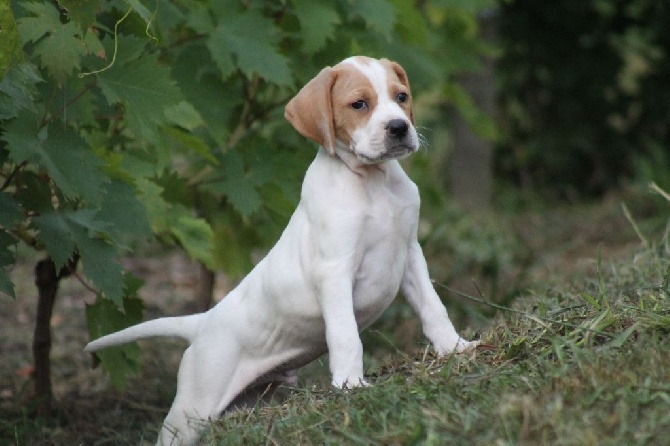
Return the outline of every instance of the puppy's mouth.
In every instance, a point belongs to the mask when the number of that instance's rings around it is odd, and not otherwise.
[[[416,151],[417,147],[411,144],[399,143],[389,147],[384,151],[374,156],[369,156],[362,153],[355,152],[356,156],[362,161],[368,163],[377,163],[389,160],[397,160],[402,159],[410,155]]]

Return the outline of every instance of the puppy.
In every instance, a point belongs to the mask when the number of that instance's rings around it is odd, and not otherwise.
[[[419,316],[425,334],[439,355],[471,349],[477,344],[460,339],[430,281],[427,267],[417,236],[420,199],[417,188],[397,161],[419,150],[419,138],[413,125],[412,98],[406,73],[398,63],[358,56],[322,70],[286,105],[285,116],[298,132],[321,145],[315,159],[306,172],[300,201],[280,239],[263,260],[223,300],[206,313],[148,321],[90,342],[84,351],[92,352],[117,344],[155,336],[177,336],[190,341],[179,367],[177,393],[159,436],[158,444],[194,444],[204,420],[217,416],[248,387],[275,380],[295,381],[295,370],[328,352],[333,387],[344,388],[367,386],[363,371],[363,349],[359,333],[375,321],[401,291]]]

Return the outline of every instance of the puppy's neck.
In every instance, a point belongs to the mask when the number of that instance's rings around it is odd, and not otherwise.
[[[358,159],[358,157],[351,151],[343,148],[337,147],[334,156],[338,158],[354,173],[359,176],[367,176],[379,172],[386,173],[386,162],[372,163],[366,163]]]

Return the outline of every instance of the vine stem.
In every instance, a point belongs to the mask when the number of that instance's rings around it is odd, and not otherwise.
[[[134,9],[132,5],[123,16],[115,23],[114,30],[114,51],[112,57],[112,59],[108,65],[98,70],[87,72],[81,73],[78,75],[81,79],[86,76],[95,74],[99,74],[110,69],[115,63],[118,51],[118,28],[121,23],[127,18]]]
[[[8,176],[0,187],[0,191],[4,191],[10,184],[13,178],[21,169],[27,165],[27,161],[23,161],[23,162],[16,166]]]
[[[87,85],[80,91],[68,101],[65,103],[51,115],[44,118],[40,124],[40,128],[41,128],[48,124],[52,121],[62,112],[66,111],[68,107],[69,107],[75,102],[81,98],[84,94],[93,88],[96,84],[94,82]]]

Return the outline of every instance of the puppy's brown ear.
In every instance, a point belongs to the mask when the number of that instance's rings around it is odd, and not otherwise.
[[[335,152],[335,134],[333,118],[332,90],[336,77],[336,71],[330,67],[325,67],[316,77],[309,81],[285,107],[285,117],[300,134],[315,141],[325,148],[332,156]]]
[[[387,59],[383,59],[383,62],[386,62],[391,69],[395,74],[402,85],[403,84],[407,89],[410,93],[410,86],[409,81],[407,75],[405,71],[400,64],[394,62]],[[414,123],[414,119],[413,112],[410,105],[409,116],[410,120],[413,125]]]

